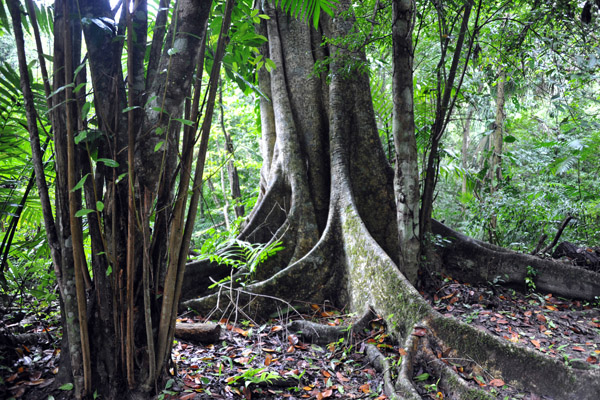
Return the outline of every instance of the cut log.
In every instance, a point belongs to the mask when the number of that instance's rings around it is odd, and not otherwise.
[[[175,337],[186,341],[203,343],[204,344],[218,342],[221,329],[221,325],[210,323],[177,323],[175,330]]]

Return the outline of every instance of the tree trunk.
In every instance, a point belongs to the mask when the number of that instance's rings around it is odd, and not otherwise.
[[[221,129],[225,139],[225,147],[226,153],[229,159],[227,163],[227,169],[230,186],[231,196],[234,202],[234,207],[236,218],[243,216],[245,212],[243,203],[241,205],[241,193],[238,170],[234,162],[235,158],[233,142],[225,126],[225,116],[222,98],[222,81],[221,79],[219,90],[220,120]]]
[[[433,363],[440,360],[426,355],[426,341],[437,341],[454,349],[458,357],[470,358],[499,377],[542,395],[558,398],[595,399],[600,386],[600,378],[597,373],[573,370],[562,363],[517,347],[450,318],[442,317],[427,304],[398,268],[397,232],[393,174],[387,162],[377,131],[369,93],[368,75],[351,67],[365,61],[363,54],[334,46],[335,39],[319,50],[314,45],[320,42],[321,34],[303,23],[294,21],[272,8],[263,11],[272,18],[265,23],[269,40],[268,55],[278,66],[270,74],[262,73],[261,87],[271,94],[271,102],[262,102],[264,121],[273,118],[271,125],[263,123],[263,149],[272,155],[263,171],[263,192],[240,237],[253,242],[283,241],[285,250],[270,258],[262,270],[257,271],[257,282],[238,287],[234,284],[223,286],[216,293],[204,292],[202,297],[189,299],[181,304],[181,309],[192,308],[204,315],[231,317],[237,313],[267,317],[270,313],[305,302],[318,303],[329,301],[361,316],[372,312],[385,317],[389,331],[408,353],[395,371],[398,380],[385,379],[385,390],[389,398],[419,399],[411,378],[417,358]],[[583,294],[586,298],[600,290],[600,277],[590,272],[582,282],[572,271],[549,261],[537,263],[536,259],[471,240],[432,221],[436,231],[449,241],[448,247],[440,248],[435,261],[466,270],[480,279],[487,279],[492,273],[511,274],[514,281],[524,278],[527,265],[533,265],[539,272],[537,284],[564,294]],[[439,383],[456,398],[486,398],[484,393],[470,387],[448,367],[439,367],[444,371]],[[321,16],[323,35],[336,39],[347,35],[352,29],[352,18]],[[224,267],[199,262],[189,269],[185,281],[198,286],[197,276],[223,273]],[[324,53],[331,57],[326,76],[315,77],[312,65]],[[426,331],[423,340],[413,333],[416,326]],[[186,298],[199,293],[189,285]],[[476,267],[490,255],[495,256],[482,267]],[[455,259],[453,249],[461,253],[460,263]],[[349,8],[348,2],[341,2],[341,12]]]
[[[502,158],[504,131],[504,125],[506,117],[505,109],[505,89],[506,73],[503,68],[499,74],[496,87],[496,109],[494,127],[491,140],[490,158],[488,176],[490,188],[490,194],[493,196],[502,180]],[[490,243],[498,243],[497,226],[497,217],[494,212],[490,217],[489,226],[489,231]]]
[[[394,71],[392,80],[394,105],[393,112],[393,130],[396,153],[395,168],[395,192],[400,252],[399,263],[400,270],[411,283],[416,284],[419,262],[420,243],[419,224],[419,183],[417,147],[415,135],[413,101],[413,59],[412,28],[415,4],[412,0],[394,0],[393,5],[393,21],[392,26]]]

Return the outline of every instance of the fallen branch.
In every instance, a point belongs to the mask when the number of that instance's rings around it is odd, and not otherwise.
[[[569,222],[573,217],[571,215],[567,215],[561,224],[552,242],[542,250],[542,254],[549,252],[557,243],[564,230]]]

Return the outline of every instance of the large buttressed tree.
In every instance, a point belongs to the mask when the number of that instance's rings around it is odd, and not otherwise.
[[[392,373],[389,365],[384,366],[385,391],[392,398],[420,398],[413,386],[412,373],[414,364],[424,362],[434,369],[441,385],[455,398],[490,398],[488,394],[471,387],[430,350],[433,343],[456,357],[472,360],[505,381],[539,394],[557,398],[594,399],[600,389],[600,377],[597,372],[574,370],[562,363],[498,339],[454,319],[442,316],[424,301],[411,283],[416,277],[417,263],[419,251],[413,240],[419,233],[414,199],[416,162],[411,112],[412,108],[411,70],[412,50],[410,43],[414,6],[412,1],[394,1],[394,73],[395,139],[398,147],[395,176],[385,157],[375,124],[364,54],[348,45],[348,39],[353,33],[353,21],[348,1],[342,1],[332,19],[323,14],[318,31],[265,4],[262,11],[271,17],[258,28],[269,40],[261,52],[275,62],[276,68],[269,73],[261,71],[260,87],[265,96],[261,103],[263,168],[261,172],[261,194],[240,235],[243,240],[262,243],[281,241],[286,248],[270,259],[255,273],[256,282],[237,287],[234,282],[211,293],[202,282],[208,275],[217,280],[230,273],[224,268],[205,262],[188,264],[182,308],[192,308],[204,315],[245,315],[265,317],[300,302],[331,302],[363,317],[375,313],[385,318],[388,329],[407,352],[400,366]],[[438,244],[425,242],[433,251],[423,251],[429,258],[420,272],[420,280],[437,268],[443,268],[468,281],[490,281],[500,276],[513,283],[523,282],[528,264],[538,270],[537,288],[557,294],[591,299],[600,292],[600,277],[591,272],[516,253],[466,237],[432,220],[433,233],[444,237]],[[312,340],[332,341],[332,328],[296,322],[293,326]],[[375,364],[385,362],[373,351]],[[366,318],[360,318],[354,327],[360,329]],[[416,327],[420,335],[412,335]]]

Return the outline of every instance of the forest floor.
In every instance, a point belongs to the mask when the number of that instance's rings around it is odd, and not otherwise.
[[[382,377],[368,362],[364,351],[368,343],[377,346],[391,364],[399,362],[406,351],[389,339],[382,317],[375,317],[365,332],[355,332],[349,341],[340,340],[327,345],[305,344],[297,334],[286,329],[291,318],[302,318],[342,327],[352,317],[326,305],[307,305],[305,314],[280,316],[262,325],[248,320],[220,321],[223,328],[218,341],[206,346],[178,340],[173,350],[173,377],[159,395],[158,399],[320,399],[330,398],[353,399],[384,399]],[[538,293],[533,290],[523,293],[495,284],[475,286],[459,282],[449,277],[436,277],[427,281],[427,286],[420,288],[422,295],[442,314],[456,318],[504,339],[546,354],[579,369],[600,368],[600,308],[596,305]],[[9,333],[18,333],[23,342],[16,344],[0,343],[0,398],[29,399],[53,399],[69,398],[69,385],[60,389],[53,385],[58,363],[58,340],[60,333],[56,318],[45,318],[39,314],[27,315],[24,310],[3,314],[0,324],[0,338]],[[486,390],[498,399],[544,399],[533,393],[523,392],[494,377],[470,359],[447,359],[440,349],[434,349],[434,354],[448,364],[468,383]],[[412,377],[424,399],[446,399],[450,398],[438,384],[438,380],[425,365],[416,365]],[[199,322],[200,318],[183,314],[178,322]],[[420,336],[426,334],[418,329],[412,335]]]

